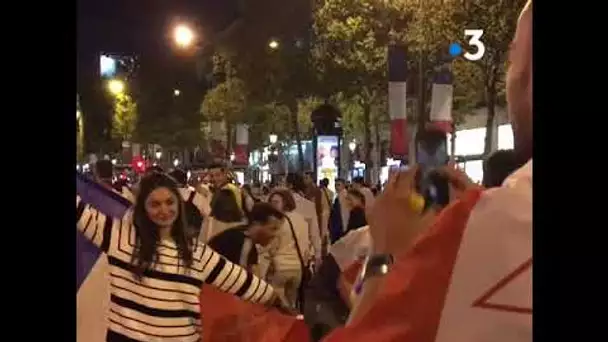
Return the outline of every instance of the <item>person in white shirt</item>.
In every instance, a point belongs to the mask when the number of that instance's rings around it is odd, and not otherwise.
[[[289,173],[286,178],[287,185],[293,195],[295,204],[296,206],[295,211],[304,217],[304,218],[308,224],[309,236],[312,246],[312,252],[316,265],[319,265],[323,257],[324,253],[323,248],[327,245],[328,235],[322,233],[318,224],[318,220],[317,211],[314,203],[308,200],[304,196],[305,186],[302,175],[293,173]]]
[[[192,203],[199,211],[203,217],[207,217],[210,213],[211,210],[210,205],[210,199],[197,191],[195,188],[187,185],[187,173],[180,169],[174,169],[169,175],[175,179],[179,186],[178,190],[184,201],[188,202],[192,195]]]
[[[254,205],[249,215],[248,235],[258,246],[258,256],[259,276],[267,281],[273,288],[285,307],[292,309],[297,309],[302,299],[302,289],[303,267],[299,256],[306,257],[296,250],[302,236],[298,237],[294,226],[293,233],[289,222],[294,216],[287,216],[267,203],[259,202]],[[298,241],[297,246],[294,239],[294,233]],[[291,225],[297,225],[294,221]]]

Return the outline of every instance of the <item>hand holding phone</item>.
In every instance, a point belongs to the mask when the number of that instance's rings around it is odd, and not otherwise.
[[[425,131],[417,136],[416,147],[416,160],[419,167],[416,177],[416,189],[425,199],[425,209],[434,206],[445,207],[449,202],[449,190],[448,179],[438,171],[449,162],[449,157],[447,151],[447,138],[445,133],[438,131]]]

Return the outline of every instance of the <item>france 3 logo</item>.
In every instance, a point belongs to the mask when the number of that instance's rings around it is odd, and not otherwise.
[[[464,34],[465,38],[469,38],[468,42],[468,46],[473,48],[475,50],[473,54],[468,51],[464,51],[461,45],[457,43],[451,43],[449,47],[449,52],[452,57],[457,57],[462,54],[465,59],[469,61],[478,61],[484,56],[485,52],[485,46],[481,39],[483,35],[484,31],[481,29],[465,29]]]

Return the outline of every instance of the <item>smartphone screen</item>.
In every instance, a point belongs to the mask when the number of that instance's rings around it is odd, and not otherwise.
[[[446,179],[437,172],[437,169],[447,164],[449,160],[447,148],[447,137],[444,132],[432,131],[430,132],[425,132],[417,137],[416,148],[416,160],[419,167],[419,174],[417,175],[416,188],[425,197],[425,207],[436,206],[443,207],[449,203],[449,187]]]

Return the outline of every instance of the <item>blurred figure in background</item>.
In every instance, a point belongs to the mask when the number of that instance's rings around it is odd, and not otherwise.
[[[187,185],[187,173],[181,169],[175,169],[168,174],[177,182],[178,190],[185,204],[184,208],[188,224],[192,231],[191,232],[193,237],[199,236],[203,224],[204,218],[209,216],[211,210],[210,205],[210,199],[204,196],[193,188]]]
[[[336,193],[335,199],[332,206],[329,222],[329,227],[332,244],[342,237],[347,228],[348,220],[350,212],[347,201],[347,187],[344,179],[337,178],[335,181]]]
[[[323,248],[325,245],[324,241],[327,239],[329,234],[325,234],[318,225],[318,221],[317,212],[314,203],[308,200],[303,196],[306,189],[302,175],[295,173],[289,173],[286,178],[287,185],[293,196],[296,206],[295,211],[302,215],[308,224],[308,231],[313,250],[313,253],[316,264],[320,263],[324,253]]]
[[[214,194],[223,189],[227,189],[233,192],[239,207],[242,211],[242,198],[240,189],[236,185],[231,182],[229,175],[229,171],[224,165],[220,164],[212,164],[209,168],[209,172],[211,187],[211,189]]]
[[[126,183],[120,182],[113,183],[114,167],[110,160],[99,160],[94,164],[93,173],[95,180],[102,185],[107,188],[112,190],[117,193],[121,194],[124,198],[128,199],[131,203],[135,203],[135,197],[128,187],[127,188]]]
[[[308,268],[311,255],[311,243],[308,230],[308,224],[302,215],[295,211],[296,205],[294,197],[290,191],[286,189],[275,189],[269,197],[268,202],[270,204],[290,220],[284,220],[282,231],[285,232],[290,232],[292,226],[294,231],[297,244],[300,248],[300,253],[303,258],[303,266]],[[294,239],[291,243],[295,246],[296,242]]]
[[[249,213],[254,204],[260,201],[253,193],[252,190],[251,185],[247,184],[244,184],[241,188],[241,194],[242,198],[241,198],[243,205],[243,210],[245,214]]]
[[[334,198],[334,194],[329,188],[328,190],[329,181],[327,178],[323,178],[320,182],[320,186],[319,188],[321,195],[321,216],[320,220],[321,224],[320,227],[325,230],[329,231],[329,219],[333,203]]]
[[[323,224],[322,219],[323,195],[320,188],[315,184],[314,176],[312,172],[305,172],[303,178],[305,189],[304,194],[305,198],[314,203],[318,221],[318,226],[322,229],[327,229]]]
[[[211,209],[210,216],[204,222],[203,227],[201,230],[200,239],[205,243],[209,241],[215,236],[227,230],[241,226],[246,223],[244,214],[239,207],[236,198],[231,190],[227,189],[222,189],[215,193],[211,202]]]
[[[349,217],[347,227],[347,232],[354,230],[367,225],[365,210],[366,206],[366,199],[363,194],[359,191],[355,189],[349,189],[347,195],[347,201],[349,209]]]
[[[484,162],[483,167],[483,176],[482,185],[487,188],[499,187],[510,174],[523,165],[517,161],[517,156],[514,150],[498,150],[490,155]]]
[[[365,204],[367,209],[369,209],[373,204],[375,200],[374,194],[373,193],[366,185],[364,181],[363,177],[355,177],[353,180],[352,184],[352,188],[359,191],[365,198]]]

